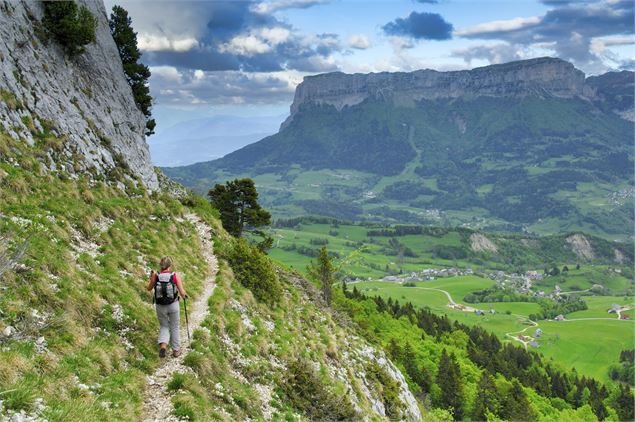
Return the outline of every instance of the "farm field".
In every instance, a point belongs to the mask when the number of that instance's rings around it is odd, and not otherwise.
[[[610,364],[617,361],[620,351],[628,348],[632,348],[635,341],[635,323],[631,321],[620,321],[616,319],[612,321],[596,320],[574,320],[558,322],[554,321],[539,321],[540,326],[544,333],[542,338],[540,351],[545,355],[566,366],[575,367],[579,373],[589,375],[604,381],[608,381],[608,368]]]
[[[393,236],[381,236],[375,234],[392,228],[384,226],[298,220],[292,227],[275,227],[270,232],[274,240],[274,247],[268,252],[272,258],[300,272],[306,272],[306,267],[317,254],[318,249],[325,245],[332,255],[339,279],[357,280],[353,285],[366,294],[407,302],[419,307],[428,307],[433,311],[468,325],[478,325],[493,332],[503,340],[521,343],[516,337],[520,331],[529,336],[535,332],[527,315],[538,313],[541,306],[532,302],[505,302],[465,304],[485,312],[482,316],[448,307],[449,300],[445,292],[457,303],[462,304],[467,294],[495,286],[495,280],[475,275],[463,275],[416,282],[412,288],[394,281],[381,281],[386,276],[410,275],[426,269],[469,268],[487,273],[502,270],[509,274],[519,267],[543,273],[545,267],[562,269],[560,274],[547,276],[533,282],[532,291],[549,294],[559,287],[561,291],[583,295],[589,309],[570,313],[565,322],[537,321],[544,334],[538,341],[538,350],[567,368],[572,367],[585,374],[608,382],[608,367],[617,360],[621,350],[631,348],[635,341],[635,324],[631,321],[618,321],[616,315],[606,312],[614,303],[623,306],[635,304],[632,269],[602,262],[580,263],[570,256],[565,248],[554,248],[556,238],[540,245],[540,240],[519,241],[518,237],[490,234],[484,235],[499,246],[498,254],[475,252],[470,249],[469,233],[454,229],[431,229],[421,234],[405,234]],[[507,265],[501,261],[511,260],[518,263],[519,256],[526,264]],[[570,321],[582,318],[603,318],[599,320]],[[448,253],[461,257],[452,259],[443,258]],[[551,262],[542,261],[541,255],[551,257]],[[591,296],[595,293],[614,294],[610,296]]]
[[[538,340],[539,351],[567,368],[575,367],[576,371],[609,382],[608,371],[610,364],[616,361],[620,351],[631,347],[635,342],[635,321],[618,321],[615,314],[606,313],[612,304],[629,305],[635,302],[635,297],[599,296],[584,296],[589,309],[570,313],[565,321],[538,321],[538,327],[544,332]],[[497,334],[501,340],[514,341],[510,338],[526,328],[525,335],[532,335],[535,331],[526,316],[539,310],[539,305],[535,303],[515,302],[480,303],[472,306],[485,311],[485,315],[479,316],[471,312],[465,312],[448,307],[448,299],[444,291],[448,292],[456,303],[462,303],[462,297],[471,291],[485,288],[492,284],[491,280],[469,276],[460,276],[425,282],[416,283],[416,287],[406,287],[398,283],[388,282],[360,282],[352,284],[364,294],[380,296],[386,300],[390,298],[404,302],[410,302],[417,307],[428,307],[436,313],[445,314],[450,318],[468,325],[478,325]],[[581,318],[604,318],[600,320],[586,320]],[[496,314],[489,313],[489,309],[494,309]]]
[[[547,241],[548,251],[536,240],[524,240],[513,237],[487,234],[492,242],[498,244],[499,251],[495,254],[486,251],[476,252],[470,248],[470,232],[462,232],[458,229],[430,228],[426,233],[389,236],[374,235],[379,231],[390,229],[385,226],[348,224],[340,222],[320,223],[301,219],[287,227],[274,227],[268,232],[274,240],[273,247],[269,252],[270,256],[285,265],[303,273],[320,246],[326,246],[334,258],[342,277],[365,279],[379,279],[385,276],[420,271],[425,268],[466,268],[512,272],[518,269],[535,270],[542,273],[545,267],[552,268],[556,263],[559,268],[567,267],[569,271],[563,272],[556,276],[549,276],[535,284],[536,289],[550,293],[557,285],[564,291],[584,291],[601,284],[612,294],[621,294],[634,290],[631,270],[625,266],[616,272],[614,267],[603,263],[583,264],[577,269],[578,261],[563,247],[553,248],[554,241]],[[564,240],[557,240],[565,244]]]

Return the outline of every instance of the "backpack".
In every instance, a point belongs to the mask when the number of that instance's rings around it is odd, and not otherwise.
[[[154,299],[157,304],[164,305],[168,305],[173,303],[178,298],[177,289],[174,278],[176,273],[157,273],[157,280],[154,286]]]

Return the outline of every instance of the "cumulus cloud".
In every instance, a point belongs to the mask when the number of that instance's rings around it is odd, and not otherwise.
[[[289,40],[291,36],[291,32],[288,28],[280,27],[273,27],[271,28],[262,28],[259,30],[260,36],[266,40],[270,43],[274,45],[280,44]]]
[[[424,12],[419,13],[413,11],[407,18],[398,18],[393,21],[388,23],[382,27],[385,33],[389,35],[410,37],[418,40],[422,39],[437,40],[444,40],[452,38],[453,26],[444,19],[440,14]]]
[[[139,32],[139,45],[144,53],[143,60],[151,66],[173,66],[180,69],[210,71],[276,72],[287,70],[310,72],[334,70],[338,67],[329,56],[343,50],[340,40],[336,34],[322,34],[306,35],[299,32],[287,22],[273,15],[273,11],[291,8],[307,7],[326,2],[326,0],[292,0],[248,1],[217,0],[211,1],[147,2],[143,1],[124,3],[124,7],[128,8],[135,27]]]
[[[232,38],[229,42],[219,46],[219,51],[223,53],[227,52],[233,54],[241,55],[249,57],[259,54],[263,54],[272,50],[271,46],[264,42],[254,35],[242,35]]]
[[[538,25],[541,21],[540,17],[534,16],[536,17],[518,17],[513,19],[492,21],[456,31],[455,35],[463,37],[486,37],[490,34],[495,33],[493,34],[509,31],[513,31]]]
[[[199,69],[196,69],[193,74],[193,78],[195,81],[199,81],[204,79],[205,77],[205,72]]]
[[[363,34],[353,34],[348,39],[348,43],[349,47],[356,49],[363,50],[367,49],[371,47],[371,43],[367,36]]]
[[[593,41],[603,37],[621,35],[632,35],[635,16],[632,0],[606,0],[598,3],[578,2],[564,2],[548,1],[543,3],[554,6],[541,17],[517,18],[512,20],[490,22],[457,31],[456,35],[466,38],[481,39],[494,39],[504,41],[510,44],[524,47],[549,46],[558,57],[571,61],[577,66],[589,73],[597,73],[607,70],[606,55],[601,54],[601,49],[607,45],[599,41]]]
[[[194,38],[191,37],[178,39],[178,38],[171,39],[166,36],[147,34],[141,33],[138,37],[138,46],[141,51],[171,51],[182,52],[190,50],[198,46],[198,41]]]
[[[171,105],[240,104],[288,103],[292,100],[295,87],[306,73],[324,72],[338,70],[338,65],[333,55],[344,49],[338,35],[329,33],[308,35],[300,33],[287,22],[265,13],[254,12],[255,1],[218,1],[209,2],[179,3],[182,10],[175,8],[175,3],[145,3],[140,9],[135,2],[130,7],[142,16],[137,24],[136,16],[131,12],[135,27],[139,32],[140,45],[143,50],[143,61],[149,65],[152,73],[150,85],[157,104]],[[188,19],[182,20],[181,14],[188,14]]]
[[[176,67],[170,66],[151,66],[150,69],[152,76],[174,83],[180,83],[182,80],[182,75]]]

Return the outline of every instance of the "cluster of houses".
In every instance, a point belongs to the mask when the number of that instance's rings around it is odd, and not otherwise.
[[[499,287],[506,289],[511,289],[520,293],[530,293],[532,285],[535,281],[539,281],[543,279],[544,275],[536,271],[527,271],[523,274],[514,273],[510,274],[503,271],[496,271],[489,274],[489,277],[495,281]],[[540,296],[545,296],[544,290],[540,292],[534,292],[533,294]]]
[[[430,281],[435,280],[439,278],[469,275],[475,274],[471,268],[461,269],[452,267],[452,268],[435,269],[433,268],[426,268],[418,272],[410,272],[412,273],[396,276],[384,276],[381,281],[396,282],[400,283],[405,282]]]
[[[528,336],[521,334],[517,334],[516,338],[523,343],[532,347],[537,348],[540,346],[537,340],[541,337],[543,333],[542,329],[538,328],[534,332],[533,336]]]
[[[612,304],[610,310],[609,308],[608,313],[613,313],[617,314],[619,320],[626,320],[630,319],[630,315],[629,314],[625,314],[624,311],[630,310],[632,308],[629,306],[624,306],[617,304]]]
[[[632,197],[635,196],[635,188],[627,188],[629,189],[624,189],[619,191],[613,192],[609,194],[609,198],[611,202],[615,205],[620,205],[624,203],[627,199]]]

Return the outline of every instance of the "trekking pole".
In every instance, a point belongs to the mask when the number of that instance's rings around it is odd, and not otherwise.
[[[183,300],[185,313],[186,323],[186,327],[188,338],[188,344],[191,343],[189,328],[189,323],[187,309],[186,303],[186,299],[184,296]]]

